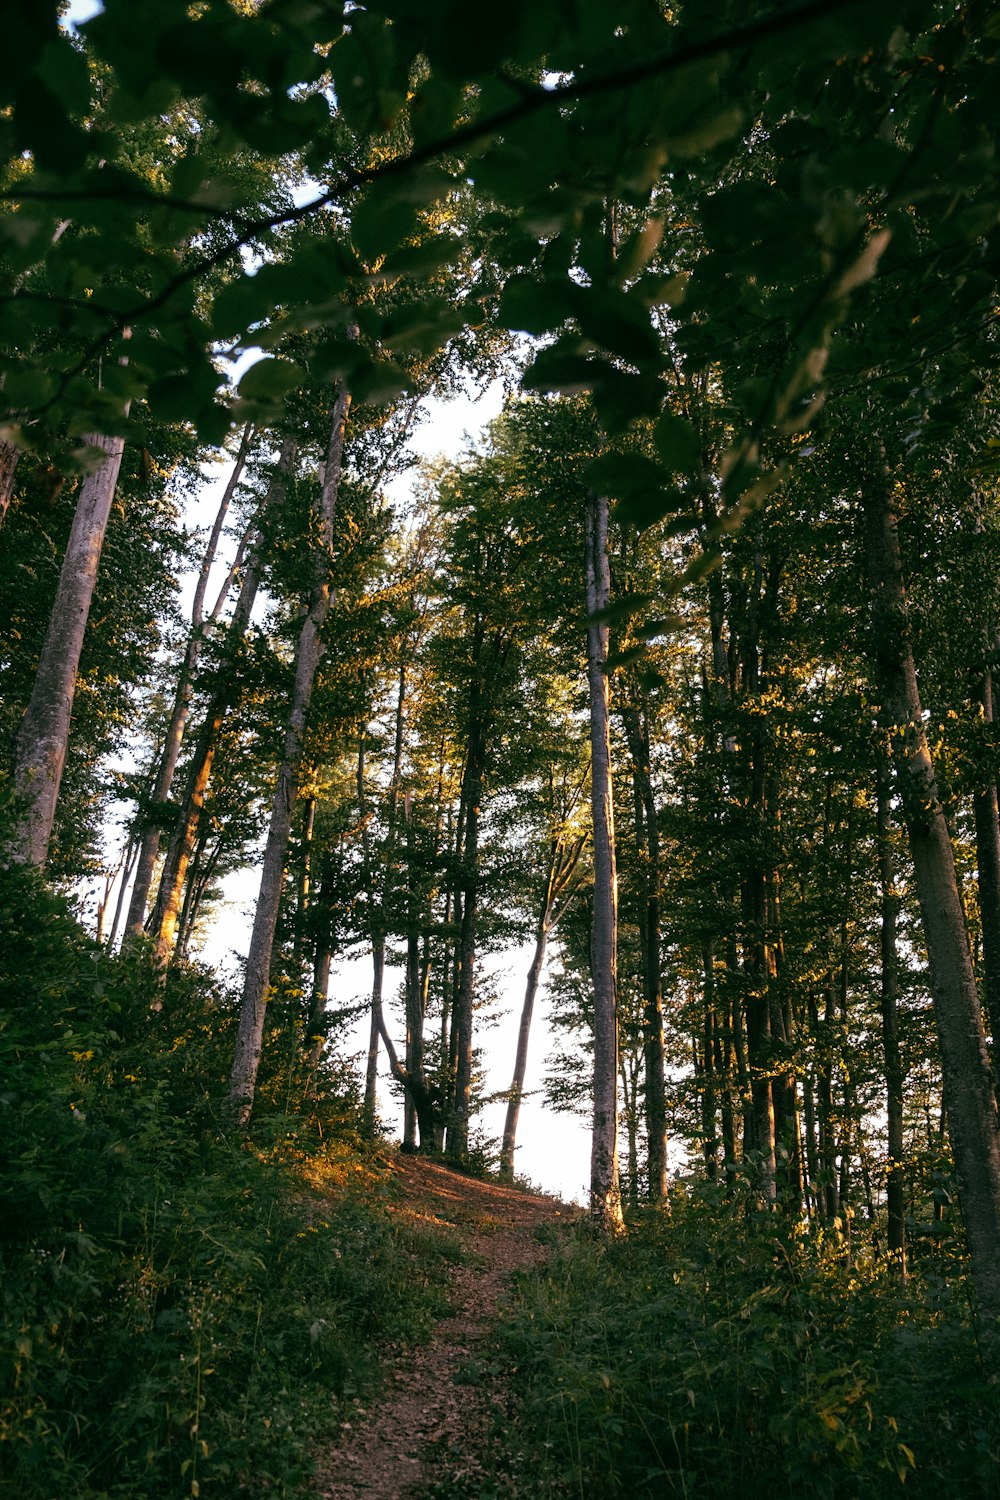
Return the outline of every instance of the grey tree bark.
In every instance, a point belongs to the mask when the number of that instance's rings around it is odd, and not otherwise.
[[[940,1046],[944,1099],[978,1305],[980,1338],[988,1360],[995,1364],[1000,1354],[1000,1142],[993,1084],[952,848],[924,726],[907,618],[898,533],[890,477],[883,464],[867,481],[863,499],[865,551],[871,591],[874,663],[880,692],[883,727],[889,737],[892,762],[911,854],[929,961],[932,996]]]
[[[528,1049],[533,1012],[549,939],[574,894],[571,884],[585,841],[579,837],[568,843],[563,830],[551,840],[547,877],[535,929],[535,946],[527,977],[519,1027],[512,1081],[509,1092],[499,1160],[500,1175],[510,1179],[513,1175],[517,1128],[527,1066]]]
[[[665,1205],[668,1198],[667,1163],[667,1130],[664,1056],[663,1002],[661,968],[660,851],[657,811],[651,776],[651,755],[648,700],[636,684],[636,700],[623,706],[621,715],[631,762],[635,835],[640,854],[643,891],[643,914],[640,930],[644,1000],[643,1031],[647,1141],[647,1186],[649,1201]],[[706,1077],[711,1076],[712,1058],[706,1048]]]
[[[168,959],[174,944],[188,868],[197,844],[199,827],[221,729],[231,705],[233,688],[231,681],[221,681],[212,693],[193,752],[177,824],[172,835],[161,873],[156,901],[149,922],[161,961]],[[247,632],[260,581],[259,531],[252,546],[233,613],[228,625],[227,637],[235,646]],[[295,459],[298,443],[287,436],[282,444],[274,476],[269,484],[264,504],[269,510],[284,491],[284,485]]]
[[[90,435],[83,441],[104,451],[108,457],[83,481],[30,701],[18,732],[13,779],[22,808],[7,848],[8,861],[43,867],[47,860],[66,752],[79,663],[106,530],[124,450],[124,438]]]
[[[174,701],[165,736],[156,777],[150,796],[151,803],[162,805],[170,796],[179,755],[189,714],[193,682],[200,655],[204,622],[204,601],[226,514],[243,471],[253,426],[248,423],[245,427],[233,469],[222,496],[202,561],[191,611],[191,630],[176,684]],[[126,933],[142,933],[152,878],[160,843],[161,829],[158,822],[153,821],[142,830],[135,875],[126,923]],[[223,590],[213,615],[219,610],[225,597]]]
[[[973,806],[976,840],[978,879],[977,883],[983,946],[983,994],[985,1013],[992,1039],[992,1058],[995,1078],[1000,1076],[1000,823],[996,782],[991,774],[985,780],[981,777],[973,796]],[[993,723],[994,713],[992,673],[985,669],[973,686],[973,702],[981,711],[986,722]]]
[[[459,981],[455,999],[453,1026],[456,1042],[456,1060],[454,1109],[447,1133],[447,1147],[450,1155],[461,1156],[467,1153],[472,1102],[473,1064],[473,1019],[475,1003],[475,973],[478,921],[479,873],[479,824],[482,795],[486,733],[480,689],[475,684],[472,691],[469,739],[461,798],[465,814],[461,870],[462,915],[458,956]]]
[[[245,1127],[251,1115],[262,1043],[274,937],[279,910],[288,845],[311,694],[322,651],[321,632],[334,594],[331,573],[334,526],[342,469],[345,431],[352,397],[342,388],[335,402],[323,481],[317,506],[318,538],[313,548],[311,589],[308,610],[303,620],[296,648],[294,685],[263,860],[261,881],[247,962],[234,1057],[228,1088],[228,1103],[234,1124]]]
[[[880,944],[881,958],[881,977],[880,996],[886,1088],[888,1167],[886,1182],[888,1223],[888,1250],[902,1279],[906,1280],[906,1244],[903,1170],[904,1156],[904,1076],[898,1024],[899,964],[897,941],[899,902],[890,837],[889,797],[889,767],[881,756],[877,771],[876,818],[881,896]]]
[[[587,499],[585,538],[586,603],[589,620],[587,630],[587,668],[590,716],[591,760],[591,789],[594,856],[594,903],[591,948],[591,964],[594,999],[594,1080],[590,1194],[592,1219],[604,1232],[615,1233],[623,1231],[618,1152],[618,1033],[616,995],[617,934],[617,884],[611,767],[609,682],[607,677],[608,627],[593,617],[607,608],[610,597],[610,574],[608,554],[608,498],[592,494]]]

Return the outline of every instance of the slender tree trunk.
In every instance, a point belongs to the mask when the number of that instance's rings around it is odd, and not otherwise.
[[[1000,1141],[993,1085],[952,850],[925,732],[910,639],[902,580],[898,534],[888,473],[875,474],[865,493],[863,510],[866,557],[872,597],[874,659],[881,699],[883,725],[890,738],[895,775],[908,836],[929,961],[931,986],[941,1054],[944,1098],[980,1316],[981,1342],[991,1363],[998,1359],[1000,1306]]]
[[[369,1041],[366,1062],[366,1078],[362,1117],[365,1133],[373,1135],[377,1109],[377,1087],[379,1044],[379,1018],[381,1014],[385,964],[384,906],[389,884],[387,873],[381,893],[376,892],[371,851],[370,818],[365,785],[365,754],[366,734],[363,728],[359,740],[357,771],[358,806],[361,828],[365,883],[371,902],[369,920],[373,968]],[[387,855],[387,868],[391,858]]]
[[[820,1188],[819,1184],[820,1166],[814,1083],[811,1074],[807,1072],[803,1079],[803,1104],[805,1139],[806,1194],[807,1204],[811,1203],[813,1211],[819,1216],[821,1208]]]
[[[312,790],[304,800],[297,886],[296,916],[293,945],[293,961],[297,969],[302,962],[308,925],[311,900],[311,867],[316,808],[316,793]]]
[[[248,956],[228,1098],[234,1124],[245,1127],[251,1114],[262,1043],[272,954],[310,699],[322,651],[321,633],[333,593],[331,571],[334,525],[342,468],[344,439],[351,397],[343,388],[334,403],[332,428],[317,512],[319,536],[314,548],[311,596],[296,647],[294,685],[264,854],[260,888]]]
[[[618,1156],[618,1034],[616,988],[617,946],[617,884],[611,761],[609,680],[607,675],[608,625],[592,618],[607,608],[610,598],[610,574],[608,552],[608,502],[606,496],[588,495],[586,518],[586,582],[588,679],[590,718],[594,882],[591,966],[594,996],[594,1075],[591,1168],[591,1215],[603,1232],[618,1233],[623,1229]]]
[[[903,1169],[904,1155],[903,1111],[904,1077],[898,1030],[899,965],[897,947],[897,923],[899,907],[890,837],[888,764],[881,757],[877,772],[876,799],[877,836],[881,897],[880,951],[881,955],[881,1013],[886,1082],[888,1167],[887,1178],[888,1250],[904,1281],[907,1276]]]
[[[385,962],[385,946],[383,940],[373,945],[372,956],[373,975],[369,1039],[366,1060],[365,1089],[362,1115],[365,1135],[374,1135],[377,1112],[377,1087],[379,1048],[378,1016],[381,1012]]]
[[[621,1095],[624,1105],[624,1118],[627,1152],[625,1178],[627,1185],[627,1199],[631,1208],[637,1208],[639,1203],[639,1141],[638,1118],[638,1087],[639,1069],[634,1061],[621,1056],[619,1068],[621,1087]]]
[[[110,932],[107,939],[107,947],[109,951],[113,950],[121,922],[125,903],[125,897],[129,882],[132,877],[137,851],[134,835],[130,835],[129,840],[127,854],[122,871],[116,904]]]
[[[992,1038],[992,1055],[995,1076],[1000,1070],[1000,823],[996,782],[991,774],[984,783],[982,776],[973,797],[978,873],[977,890],[982,932],[983,992],[985,1015]],[[991,674],[987,669],[974,685],[973,703],[981,709],[986,722],[992,723],[994,718]]]
[[[188,867],[197,842],[198,830],[222,726],[232,702],[234,687],[231,680],[223,680],[212,694],[194,749],[178,818],[162,868],[156,902],[148,924],[156,937],[157,952],[162,962],[168,958],[174,942]],[[248,628],[259,587],[261,535],[259,531],[248,561],[226,636],[233,649],[237,649]],[[275,472],[265,498],[265,510],[270,511],[283,493],[295,459],[298,443],[287,437],[282,444]]]
[[[65,758],[80,658],[105,535],[124,450],[124,438],[91,435],[82,440],[108,454],[103,464],[83,481],[32,693],[17,736],[13,779],[22,806],[7,848],[7,861],[43,867],[47,860]]]
[[[404,800],[404,820],[406,855],[406,952],[404,985],[405,1033],[405,1065],[409,1077],[423,1076],[423,1014],[421,1002],[419,963],[419,947],[412,792],[407,791]],[[409,1149],[415,1149],[417,1142],[417,1117],[412,1095],[408,1094],[405,1102],[403,1145]]]
[[[479,848],[479,829],[486,733],[480,692],[477,685],[473,690],[470,711],[470,732],[462,796],[465,811],[464,826],[465,833],[461,864],[462,912],[459,946],[459,980],[453,1022],[456,1045],[454,1115],[448,1131],[448,1152],[455,1157],[467,1153],[472,1100],[473,1064],[473,1021],[475,1001],[475,972],[478,922]]]
[[[621,711],[631,763],[636,841],[641,852],[643,910],[640,932],[643,986],[643,1037],[645,1076],[645,1107],[647,1134],[647,1187],[649,1201],[665,1205],[668,1197],[667,1164],[667,1136],[662,983],[661,970],[660,851],[657,808],[652,786],[649,711],[642,689],[636,690],[641,702],[626,705]],[[706,1057],[706,1077],[710,1074],[712,1058]]]
[[[252,431],[251,424],[246,424],[234,466],[222,496],[202,561],[191,610],[191,630],[177,679],[173,706],[164,739],[157,776],[149,796],[155,808],[163,805],[170,796],[190,707],[192,688],[201,649],[205,596],[226,514],[242,474]],[[142,933],[161,833],[159,823],[154,821],[143,828],[138,860],[125,930],[136,935]]]
[[[716,1025],[716,1072],[721,1094],[721,1124],[724,1165],[727,1182],[734,1182],[736,1173],[737,1151],[733,1080],[735,1069],[735,1051],[733,1043],[732,1008],[731,997],[723,994],[722,1025]],[[712,969],[714,978],[714,958],[710,944],[708,950],[708,962]]]
[[[513,1075],[508,1098],[499,1162],[501,1176],[511,1180],[514,1174],[514,1158],[517,1128],[526,1072],[530,1031],[535,1000],[547,949],[551,908],[553,869],[551,864],[549,877],[538,920],[536,924],[535,946],[527,977],[519,1027]]]
[[[827,976],[822,1028],[820,1032],[818,1009],[813,1018],[813,1035],[822,1036],[820,1072],[817,1082],[817,1106],[818,1146],[822,1186],[823,1215],[827,1222],[832,1222],[840,1213],[839,1182],[836,1166],[836,1157],[838,1153],[837,1124],[835,1117],[833,1079],[836,1022],[834,975],[832,969]]]
[[[186,956],[201,912],[202,903],[211,883],[225,846],[224,833],[219,832],[210,851],[206,857],[207,838],[200,839],[196,858],[193,862],[177,934],[177,952],[182,956]]]
[[[329,985],[332,962],[332,953],[329,940],[324,937],[317,942],[314,956],[312,978],[312,1000],[310,1012],[310,1029],[319,1036],[319,1027],[326,1009],[329,993]]]

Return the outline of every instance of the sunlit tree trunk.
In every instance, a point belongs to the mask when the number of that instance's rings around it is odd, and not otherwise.
[[[6,850],[8,861],[42,867],[47,860],[66,753],[79,663],[105,535],[124,450],[124,438],[92,435],[82,441],[104,451],[107,457],[82,485],[31,697],[17,735],[13,780],[22,805]]]
[[[931,987],[941,1055],[944,1100],[978,1304],[980,1337],[992,1363],[998,1358],[1000,1306],[1000,1139],[992,1079],[952,849],[925,731],[907,620],[897,528],[889,476],[884,470],[870,477],[863,498],[865,548],[872,600],[874,665],[881,699],[882,722],[889,737],[893,767],[911,852],[929,962]]]
[[[204,622],[204,603],[208,583],[228,509],[243,471],[252,429],[248,423],[244,430],[234,466],[222,496],[201,564],[191,611],[191,630],[178,676],[172,708],[165,735],[155,782],[149,794],[155,813],[170,797],[178,759],[188,717],[194,677],[198,665]],[[161,836],[160,823],[154,820],[142,830],[136,873],[126,923],[126,932],[139,934],[143,929],[147,904]],[[220,595],[219,608],[225,596]]]
[[[231,681],[223,680],[212,693],[193,751],[178,817],[163,864],[156,901],[149,922],[161,961],[167,959],[173,947],[182,904],[184,884],[198,837],[198,831],[222,727],[231,704],[234,689]],[[259,532],[245,567],[243,579],[227,632],[227,638],[235,652],[246,635],[259,587],[261,538]],[[295,440],[286,437],[282,445],[275,474],[268,488],[264,506],[269,511],[282,495],[298,449]]]
[[[313,552],[311,589],[308,610],[302,622],[295,655],[295,675],[281,761],[273,800],[240,1010],[234,1059],[229,1081],[228,1102],[234,1124],[245,1126],[251,1114],[262,1043],[272,954],[309,705],[322,650],[321,633],[333,595],[331,568],[335,516],[342,469],[344,439],[351,398],[343,388],[334,403],[331,433],[317,510],[318,535]]]
[[[617,891],[611,763],[609,683],[606,670],[608,650],[608,625],[592,617],[607,608],[610,597],[607,497],[590,494],[587,499],[585,541],[586,545],[587,667],[590,713],[591,783],[594,859],[594,884],[591,959],[594,1005],[594,1080],[590,1194],[592,1219],[606,1232],[617,1233],[623,1229],[618,1154],[618,1035],[616,989],[617,943]]]

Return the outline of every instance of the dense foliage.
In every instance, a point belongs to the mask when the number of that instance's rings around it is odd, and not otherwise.
[[[0,976],[3,1140],[0,1261],[3,1307],[0,1473],[4,1489],[25,1497],[233,1494],[249,1482],[279,1494],[293,1493],[309,1471],[312,1446],[340,1425],[347,1401],[373,1392],[377,1344],[425,1337],[444,1304],[441,1286],[455,1247],[441,1234],[401,1229],[385,1214],[385,1166],[357,1137],[355,1086],[335,1061],[308,1069],[301,1059],[301,1020],[292,1004],[275,1003],[282,1016],[270,1036],[261,1111],[253,1136],[236,1144],[218,1128],[218,1111],[234,1021],[232,1002],[203,971],[176,972],[161,993],[146,957],[109,957],[88,938],[63,903],[5,873],[0,901],[5,930],[19,932],[19,943],[6,945]]]
[[[677,1199],[671,1222],[637,1224],[627,1244],[600,1245],[587,1238],[557,1251],[543,1275],[522,1283],[505,1336],[504,1357],[514,1363],[524,1400],[518,1423],[505,1433],[496,1462],[509,1494],[524,1495],[739,1497],[897,1495],[935,1496],[943,1489],[984,1497],[997,1494],[998,1429],[993,1391],[983,1386],[969,1336],[966,1286],[947,1275],[948,1257],[922,1257],[908,1287],[901,1286],[862,1242],[852,1247],[841,1230],[805,1242],[795,1227],[751,1214],[735,1239],[731,1204],[703,1189]]]

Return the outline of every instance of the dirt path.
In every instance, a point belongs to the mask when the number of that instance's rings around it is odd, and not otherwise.
[[[549,1199],[464,1177],[422,1157],[399,1157],[397,1167],[401,1198],[394,1211],[425,1221],[455,1227],[471,1262],[454,1268],[450,1284],[454,1313],[439,1324],[430,1343],[408,1353],[392,1373],[386,1390],[358,1422],[345,1430],[343,1444],[322,1457],[315,1492],[325,1500],[402,1500],[432,1488],[459,1493],[481,1473],[481,1457],[493,1419],[505,1403],[502,1383],[482,1372],[489,1359],[489,1333],[509,1275],[544,1258],[547,1250],[534,1236],[540,1225],[572,1222],[579,1211]],[[476,1372],[475,1383],[455,1383],[465,1367]]]

